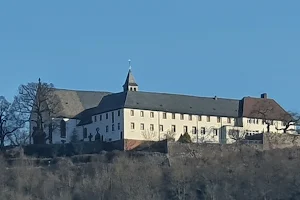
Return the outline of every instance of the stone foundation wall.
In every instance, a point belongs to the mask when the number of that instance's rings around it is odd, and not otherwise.
[[[290,134],[284,133],[286,134],[276,133],[264,133],[263,136],[263,150],[279,149],[296,147],[300,147],[300,135],[296,134]]]

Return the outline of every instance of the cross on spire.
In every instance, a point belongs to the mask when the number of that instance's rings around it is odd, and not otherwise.
[[[131,60],[130,59],[128,60],[129,64],[129,70],[131,70]]]

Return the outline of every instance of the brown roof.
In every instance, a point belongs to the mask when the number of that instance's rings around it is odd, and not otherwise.
[[[243,103],[243,111],[242,113],[243,117],[254,118],[266,119],[271,120],[275,120],[286,121],[291,119],[291,115],[286,111],[274,100],[273,99],[261,98],[246,97],[242,99]]]
[[[97,91],[87,91],[59,89],[55,89],[54,91],[57,96],[59,99],[61,104],[59,108],[60,109],[62,109],[55,115],[71,118],[77,118],[79,114],[86,110],[97,106],[103,97],[111,93],[107,92]]]

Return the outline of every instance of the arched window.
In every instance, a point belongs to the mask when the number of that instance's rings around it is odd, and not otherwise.
[[[87,138],[87,128],[83,128],[83,138]]]
[[[66,122],[63,120],[61,120],[60,125],[61,138],[66,138]]]

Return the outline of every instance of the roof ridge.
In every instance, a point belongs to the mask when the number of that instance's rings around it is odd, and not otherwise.
[[[156,94],[161,95],[159,94],[166,95],[175,95],[180,96],[191,97],[202,98],[213,99],[214,97],[215,96],[210,97],[206,96],[200,96],[185,94],[174,93],[158,92],[150,92],[140,91],[136,91],[134,92],[141,93],[147,93]],[[240,99],[234,99],[219,97],[217,96],[218,99],[227,100],[233,100],[240,101]]]
[[[97,92],[101,93],[99,92],[106,93],[111,93],[113,92],[103,91],[89,90],[80,90],[70,89],[58,88],[54,88],[55,90],[66,91],[82,92]]]

